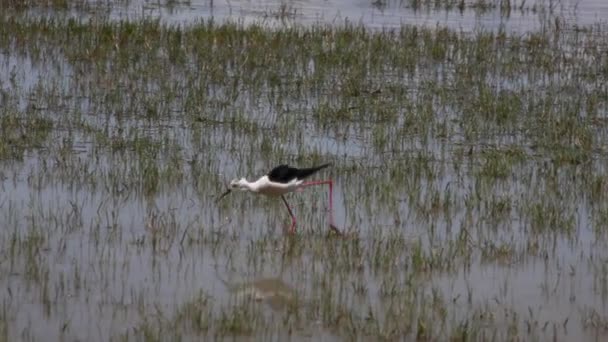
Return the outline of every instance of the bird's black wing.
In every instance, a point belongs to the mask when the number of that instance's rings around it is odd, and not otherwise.
[[[267,175],[269,180],[273,182],[283,183],[287,183],[293,179],[297,178],[297,168],[290,167],[286,164],[282,164],[272,169]]]
[[[268,177],[270,181],[275,182],[283,183],[287,183],[294,179],[303,179],[310,176],[318,171],[331,165],[330,163],[310,168],[305,168],[301,169],[290,167],[286,164],[280,165],[276,167],[268,173]]]

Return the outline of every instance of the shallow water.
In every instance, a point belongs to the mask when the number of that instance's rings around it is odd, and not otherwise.
[[[115,19],[138,20],[145,18],[157,18],[166,23],[183,25],[213,18],[216,22],[237,21],[247,24],[263,21],[265,25],[279,27],[297,24],[301,25],[324,24],[339,25],[345,22],[358,23],[374,29],[395,28],[405,24],[427,27],[446,26],[452,29],[467,31],[495,31],[499,29],[522,33],[539,29],[546,23],[558,16],[568,22],[586,26],[608,20],[608,4],[601,0],[549,0],[509,1],[510,6],[498,0],[466,0],[462,2],[453,0],[437,1],[422,0],[352,1],[337,0],[307,1],[242,0],[228,1],[199,0],[179,1],[120,0],[118,1],[83,1],[87,6],[77,6],[68,11],[59,11],[35,8],[30,12],[37,16],[62,16],[66,14],[80,17],[103,16]]]

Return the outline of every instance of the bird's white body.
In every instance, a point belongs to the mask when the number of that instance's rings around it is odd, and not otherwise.
[[[253,182],[249,182],[244,178],[237,180],[231,182],[231,186],[239,189],[245,191],[250,191],[255,193],[259,193],[268,196],[280,196],[285,194],[291,192],[295,191],[303,182],[303,180],[294,179],[287,183],[272,182],[266,175]]]

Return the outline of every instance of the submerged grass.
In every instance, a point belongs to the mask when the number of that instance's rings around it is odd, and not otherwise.
[[[0,119],[0,133],[3,137],[0,140],[0,159],[10,160],[15,159],[19,160],[23,159],[25,151],[43,148],[46,141],[53,128],[53,123],[51,119],[34,114],[23,114],[9,109],[5,111]]]
[[[502,31],[465,33],[443,28],[425,29],[411,26],[373,31],[358,25],[267,28],[261,24],[248,25],[204,21],[184,26],[162,24],[156,20],[126,22],[0,15],[0,180],[0,217],[5,228],[0,234],[0,282],[9,294],[0,311],[0,336],[23,339],[54,335],[65,339],[140,340],[222,338],[409,339],[428,340],[543,339],[564,336],[567,327],[576,338],[590,336],[604,325],[601,301],[607,295],[605,258],[606,239],[606,122],[608,68],[602,47],[608,43],[605,26],[575,27],[565,23],[522,35]],[[320,188],[287,196],[298,217],[298,235],[283,236],[280,229],[289,219],[281,202],[236,194],[217,205],[214,201],[230,178],[262,174],[278,161],[304,166],[330,161],[334,164],[322,174],[334,180],[336,218],[349,234],[343,239],[327,235],[327,190]],[[277,309],[259,287],[261,279],[279,279],[294,286],[295,304]],[[214,269],[237,275],[252,296],[238,297],[214,276]]]

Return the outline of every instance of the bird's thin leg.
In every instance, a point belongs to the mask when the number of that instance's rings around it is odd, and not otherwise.
[[[339,229],[335,226],[333,216],[333,181],[331,180],[322,180],[320,181],[315,181],[305,182],[300,185],[300,188],[309,186],[322,185],[328,185],[329,187],[329,225],[332,230],[337,233],[341,235],[341,233]]]
[[[295,233],[296,220],[294,215],[288,203],[283,195],[281,197],[286,207],[287,208],[292,220],[292,224],[289,231],[291,233]]]

